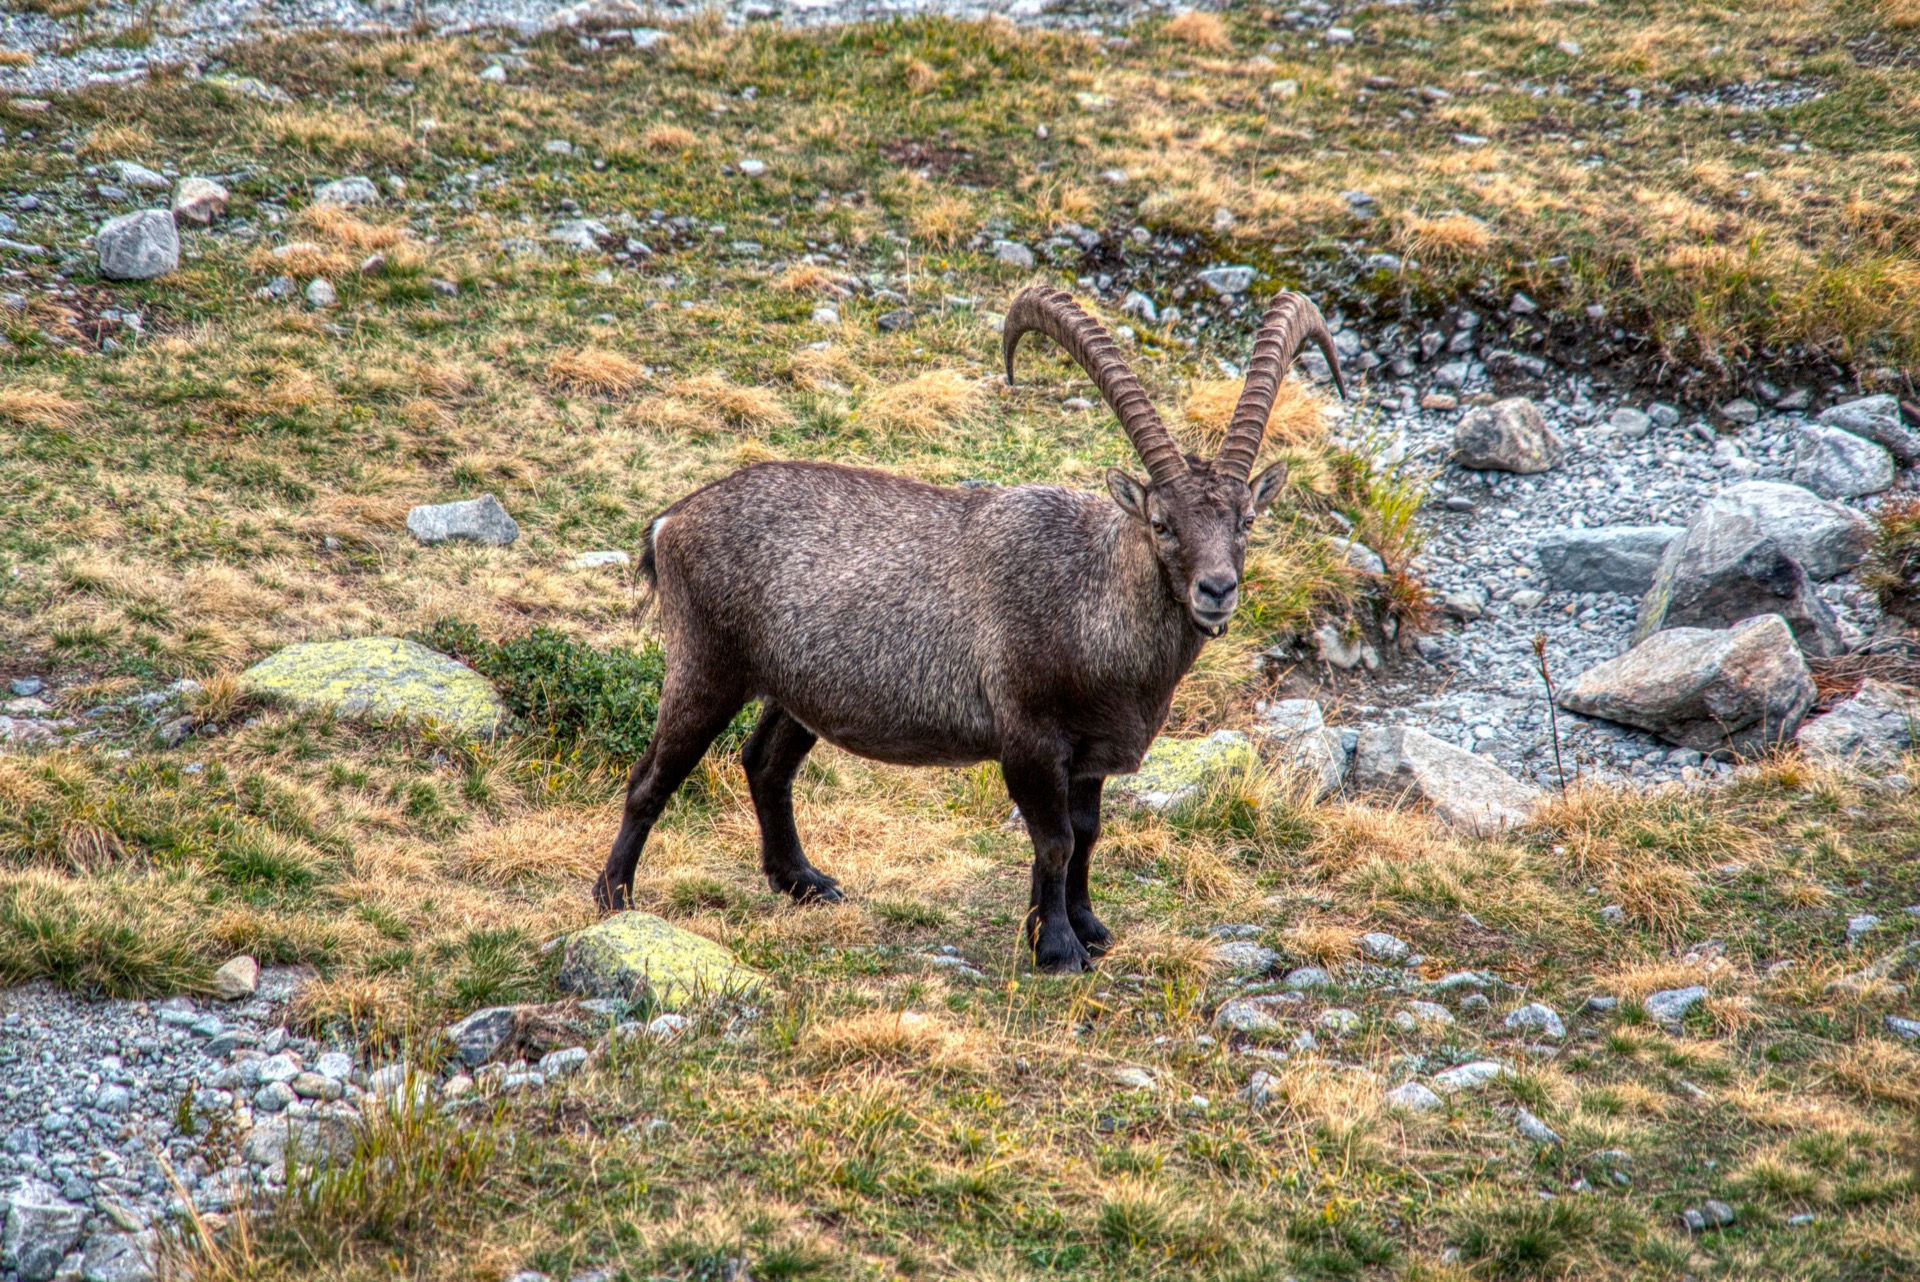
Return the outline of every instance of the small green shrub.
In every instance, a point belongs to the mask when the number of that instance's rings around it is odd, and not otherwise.
[[[1873,591],[1884,612],[1920,627],[1920,498],[1901,497],[1888,500],[1874,516],[1875,536],[1860,575],[1862,584]]]
[[[543,626],[515,639],[486,641],[472,624],[444,620],[409,636],[414,641],[462,660],[493,682],[509,709],[526,727],[608,758],[629,762],[644,753],[653,733],[665,669],[664,650],[655,642],[636,652],[597,649]],[[717,741],[724,748],[736,748],[751,729],[757,707],[749,705]]]

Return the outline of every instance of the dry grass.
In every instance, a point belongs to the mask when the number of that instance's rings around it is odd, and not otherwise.
[[[830,1069],[869,1066],[942,1071],[979,1069],[986,1061],[987,1050],[976,1032],[956,1027],[939,1016],[913,1011],[874,1011],[822,1021],[809,1026],[800,1047],[814,1066]]]
[[[717,371],[674,382],[671,390],[674,398],[730,428],[761,431],[784,424],[791,419],[790,411],[776,394],[765,388],[740,385]]]
[[[1163,37],[1209,52],[1225,52],[1232,48],[1231,36],[1224,22],[1215,14],[1200,10],[1190,10],[1171,19],[1160,29]]]
[[[1480,219],[1456,213],[1433,216],[1409,213],[1402,220],[1397,241],[1404,254],[1417,258],[1428,267],[1450,268],[1481,258],[1493,249],[1496,242],[1491,229]]]
[[[666,124],[654,124],[643,130],[640,136],[641,145],[648,151],[658,154],[668,154],[687,151],[693,148],[698,141],[698,137],[693,131],[682,126]]]
[[[58,392],[45,389],[15,386],[0,388],[0,422],[20,427],[45,429],[73,427],[83,419],[85,410],[81,403]]]
[[[647,377],[643,367],[622,354],[601,348],[584,347],[558,353],[547,364],[548,377],[557,385],[607,395],[625,393],[641,385]]]
[[[1183,447],[1206,457],[1218,451],[1244,387],[1244,380],[1202,380],[1191,383],[1182,411]],[[1316,444],[1326,437],[1326,399],[1302,380],[1290,378],[1281,383],[1268,417],[1264,448],[1296,448]]]
[[[878,431],[889,435],[930,436],[956,426],[979,408],[985,399],[980,384],[959,370],[941,369],[926,372],[903,382],[884,387],[867,397],[862,408],[863,417]]]

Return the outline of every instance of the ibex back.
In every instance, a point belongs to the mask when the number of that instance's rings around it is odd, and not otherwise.
[[[1264,319],[1240,403],[1216,459],[1183,458],[1106,332],[1063,292],[1034,287],[1014,300],[1003,331],[1009,380],[1018,339],[1035,329],[1055,339],[1084,367],[1119,418],[1150,476],[1145,484],[1118,470],[1108,473],[1109,497],[1042,485],[951,490],[871,470],[816,463],[769,463],[746,468],[680,499],[651,524],[641,565],[657,592],[668,660],[653,742],[631,773],[623,822],[595,894],[603,909],[626,907],[639,854],[665,804],[741,706],[757,697],[765,711],[741,754],[762,836],[761,863],[771,885],[803,902],[840,900],[838,884],[806,859],[792,818],[791,781],[817,738],[870,758],[906,765],[959,765],[996,759],[1035,848],[1027,932],[1042,970],[1084,970],[1112,941],[1091,907],[1088,878],[1105,777],[1134,770],[1166,717],[1173,691],[1207,640],[1222,633],[1238,603],[1247,532],[1284,483],[1284,463],[1250,476],[1278,384],[1303,341],[1316,341],[1339,378],[1332,340],[1316,308],[1300,294],[1280,294]]]

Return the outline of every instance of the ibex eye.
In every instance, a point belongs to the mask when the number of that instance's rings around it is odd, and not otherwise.
[[[1242,523],[1243,529],[1250,531],[1255,527],[1257,518],[1254,516],[1247,516]]]
[[[1164,535],[1168,533],[1168,526],[1163,522],[1157,520],[1152,522],[1151,529],[1157,534]]]

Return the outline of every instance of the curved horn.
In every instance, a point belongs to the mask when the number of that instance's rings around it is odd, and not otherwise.
[[[1324,355],[1343,400],[1348,394],[1332,337],[1318,308],[1305,295],[1285,290],[1274,297],[1257,334],[1243,390],[1217,458],[1217,471],[1230,472],[1245,481],[1251,474],[1280,383],[1303,345],[1311,339]]]
[[[1188,472],[1187,463],[1106,329],[1075,303],[1067,292],[1033,285],[1017,296],[1007,311],[1003,329],[1003,347],[1009,384],[1013,382],[1013,358],[1020,338],[1030,331],[1038,331],[1055,340],[1084,369],[1116,415],[1154,483],[1162,483]]]

